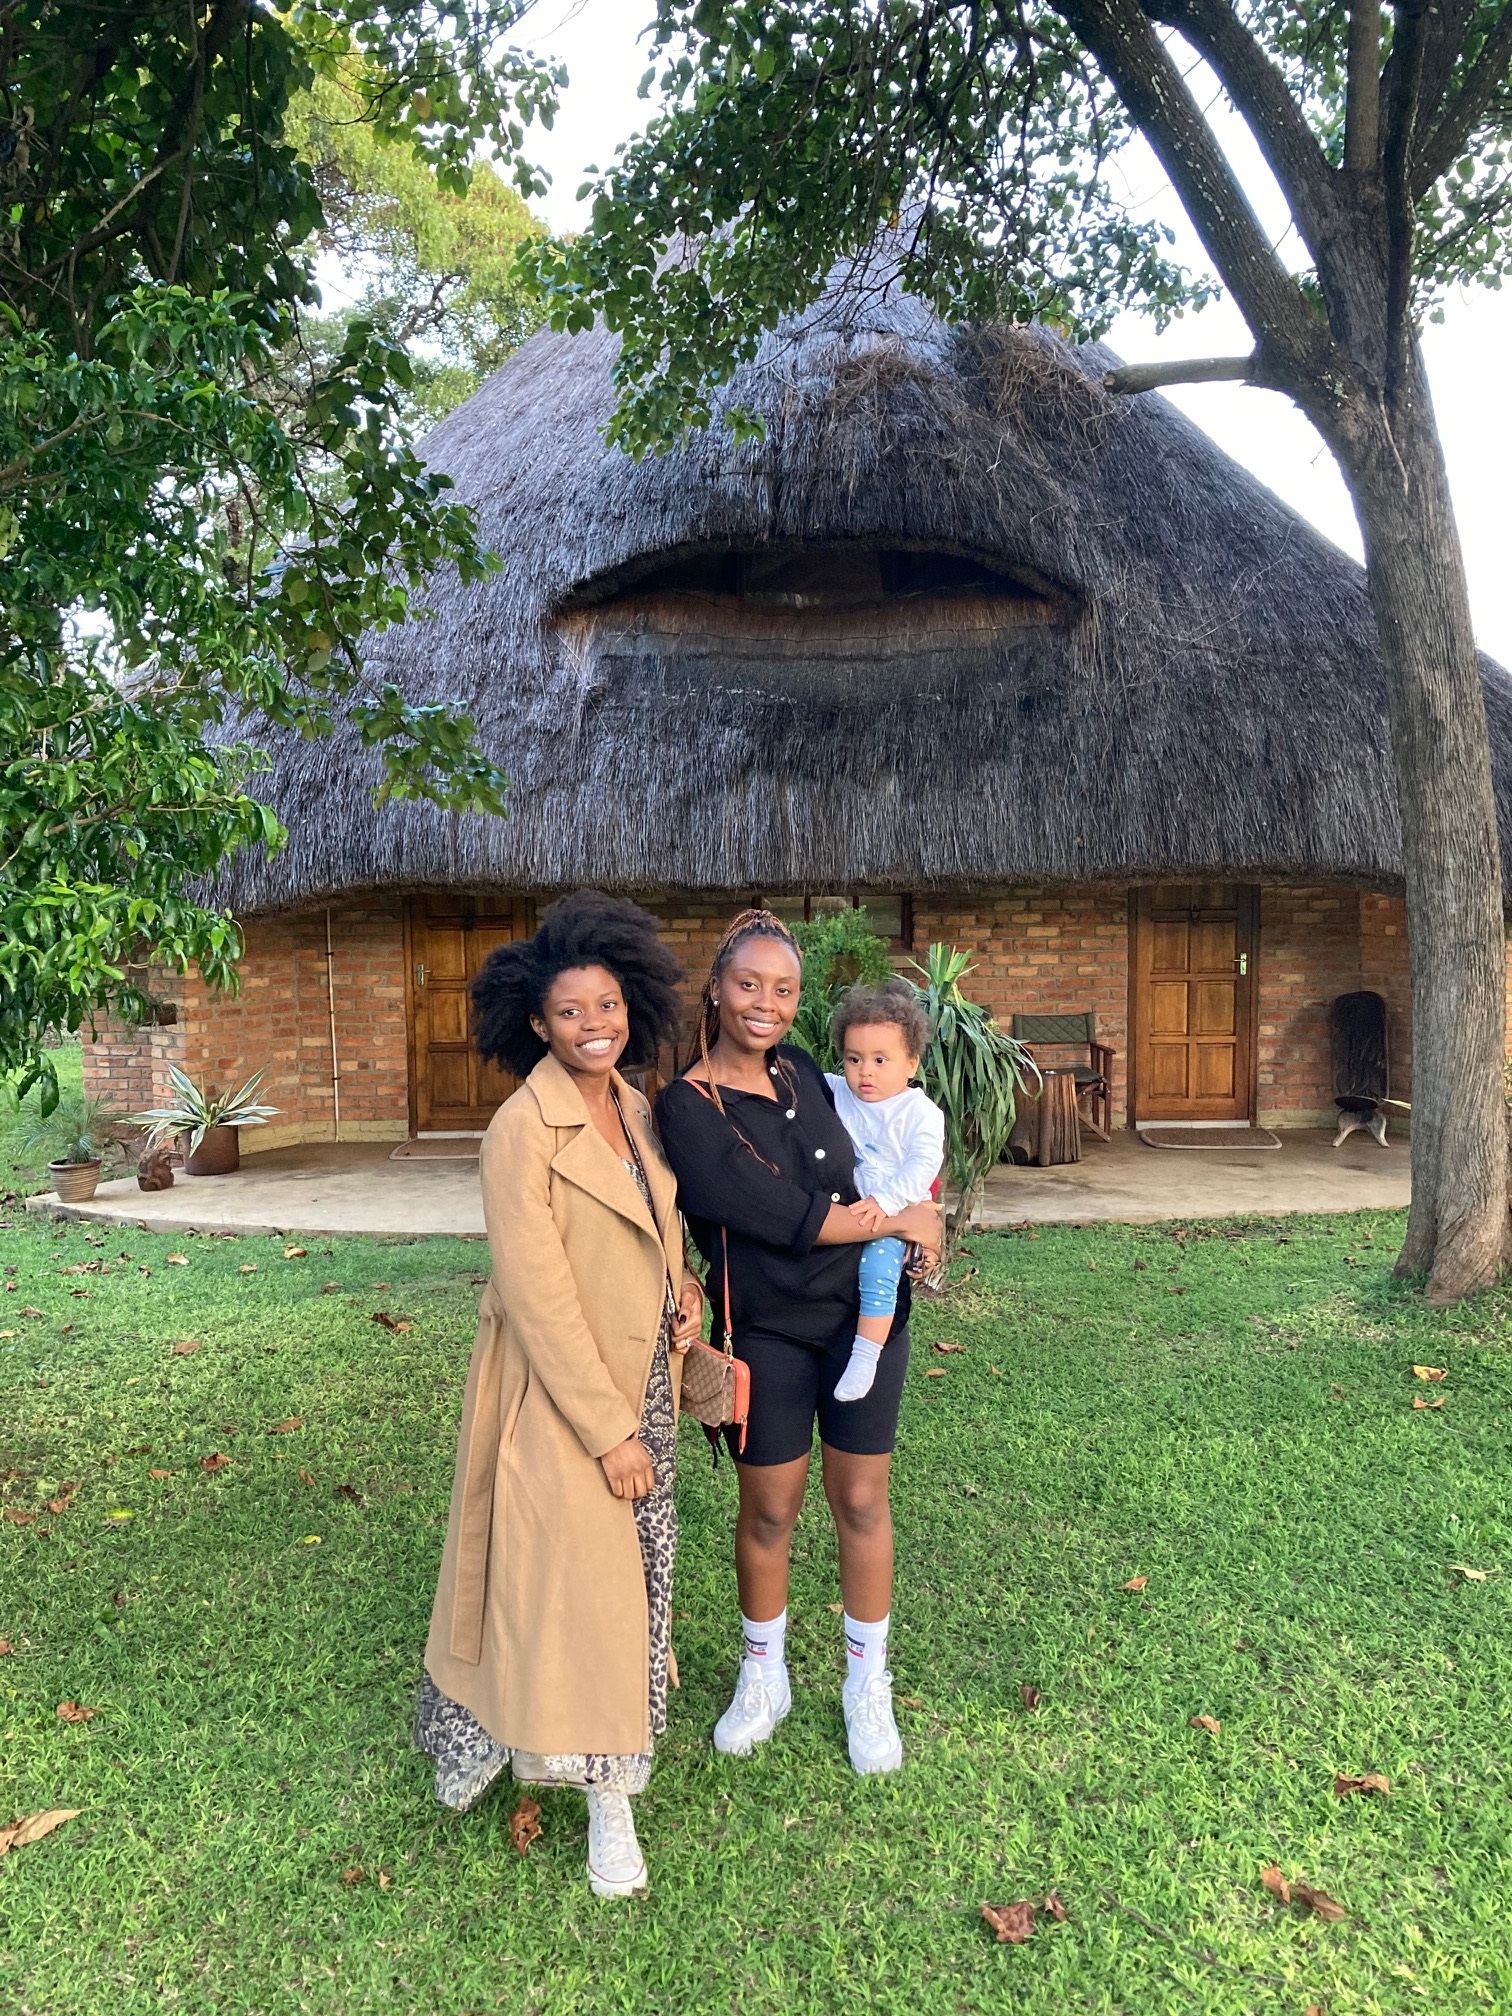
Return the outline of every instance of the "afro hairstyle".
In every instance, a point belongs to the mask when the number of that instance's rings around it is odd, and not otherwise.
[[[835,1050],[843,1052],[850,1029],[867,1026],[894,1026],[900,1031],[909,1056],[922,1059],[931,1038],[931,1024],[916,989],[902,976],[894,976],[876,985],[858,984],[846,990],[834,1012],[830,1029]]]
[[[610,972],[622,987],[628,1012],[629,1039],[619,1064],[630,1069],[653,1063],[661,1042],[675,1039],[680,1023],[678,988],[683,969],[659,939],[655,918],[632,902],[593,890],[582,890],[559,899],[547,909],[533,938],[502,944],[490,954],[473,983],[474,1039],[479,1054],[524,1079],[549,1048],[531,1027],[531,1016],[539,1016],[551,982],[562,972],[596,965]]]

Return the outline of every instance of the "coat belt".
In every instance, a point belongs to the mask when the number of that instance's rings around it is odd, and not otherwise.
[[[453,1657],[473,1666],[481,1662],[494,1496],[502,1429],[501,1412],[503,1311],[491,1283],[481,1299],[480,1313],[489,1324],[489,1337],[480,1359],[469,1434],[463,1455],[459,1514],[453,1570],[452,1615],[450,1647]]]

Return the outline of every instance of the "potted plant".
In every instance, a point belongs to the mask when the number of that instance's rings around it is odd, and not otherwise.
[[[224,1096],[197,1085],[177,1066],[168,1067],[173,1096],[167,1105],[134,1116],[132,1124],[148,1129],[148,1148],[176,1137],[184,1154],[183,1172],[193,1177],[232,1174],[239,1166],[239,1129],[263,1124],[280,1109],[258,1103],[256,1095],[266,1070],[259,1070],[235,1092]]]
[[[1005,1149],[1015,1121],[1018,1094],[1040,1078],[1030,1051],[998,1028],[990,1011],[964,994],[961,983],[972,971],[970,951],[932,943],[923,962],[913,962],[923,981],[919,991],[934,1032],[920,1070],[925,1091],[944,1111],[946,1122],[946,1175],[958,1194],[954,1210],[947,1214],[945,1249],[931,1285],[944,1286],[955,1250],[966,1231],[986,1179]]]
[[[100,1178],[103,1156],[108,1148],[119,1145],[114,1129],[130,1124],[108,1110],[106,1103],[81,1092],[61,1097],[50,1113],[40,1116],[23,1142],[23,1152],[28,1158],[46,1154],[53,1189],[61,1203],[86,1202],[94,1196]]]

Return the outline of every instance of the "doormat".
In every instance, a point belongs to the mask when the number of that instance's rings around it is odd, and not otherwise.
[[[478,1161],[482,1137],[438,1137],[409,1139],[393,1148],[389,1160],[418,1159]]]
[[[1149,1148],[1161,1149],[1196,1150],[1279,1150],[1283,1144],[1275,1134],[1265,1128],[1195,1128],[1170,1127],[1139,1130],[1140,1138]]]

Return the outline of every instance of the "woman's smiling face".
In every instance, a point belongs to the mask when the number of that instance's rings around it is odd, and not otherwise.
[[[531,1017],[531,1026],[563,1067],[577,1075],[592,1078],[608,1077],[629,1041],[628,1010],[619,980],[601,966],[565,970],[553,978],[542,1000],[541,1015]]]
[[[753,934],[737,942],[719,979],[717,999],[721,1039],[738,1049],[762,1054],[787,1036],[798,1009],[801,978],[800,962],[790,945],[775,937]]]

